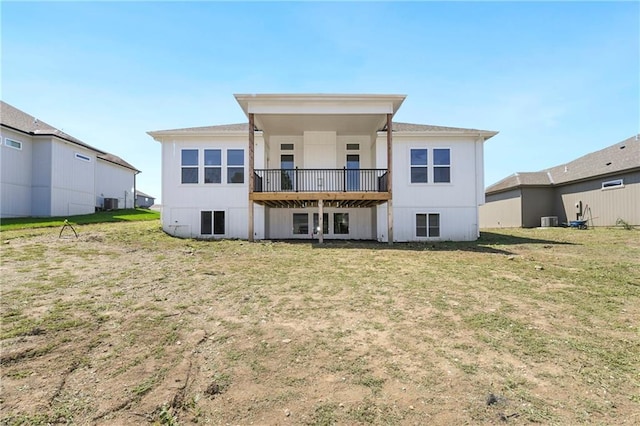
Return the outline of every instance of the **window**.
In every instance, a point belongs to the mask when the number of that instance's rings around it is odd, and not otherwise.
[[[213,214],[214,224],[213,229],[214,235],[224,235],[225,233],[225,212],[223,211],[214,211]]]
[[[429,237],[439,237],[440,235],[440,215],[438,214],[429,214],[428,217],[428,229]]]
[[[434,149],[433,152],[433,175],[434,173],[433,180],[436,183],[450,183],[450,149]]]
[[[198,149],[183,149],[181,152],[181,158],[182,172],[181,183],[185,184],[198,183]]]
[[[354,143],[350,143],[346,145],[346,149],[349,150],[359,150],[359,144]]]
[[[225,211],[201,211],[201,235],[225,235]]]
[[[309,233],[308,226],[308,213],[293,213],[293,235],[306,235]]]
[[[201,232],[199,232],[203,235],[211,235],[212,233],[212,212],[210,211],[202,211],[201,214]]]
[[[323,226],[322,231],[323,235],[327,235],[329,232],[329,217],[328,213],[323,213]],[[313,216],[313,232],[314,234],[318,234],[320,229],[319,226],[319,217],[318,213],[314,213]]]
[[[244,150],[240,149],[228,149],[227,152],[227,183],[244,183]]]
[[[411,149],[411,183],[427,183],[428,181],[427,175],[428,167],[428,163],[427,148],[423,149]]]
[[[22,142],[21,142],[7,138],[5,138],[4,142],[7,147],[9,147],[20,150],[22,149]]]
[[[286,143],[288,144],[281,144],[281,149],[282,151],[289,150],[294,150],[294,144],[290,143]]]
[[[416,237],[440,237],[440,214],[429,213],[431,214],[416,214]]]
[[[602,183],[602,189],[610,189],[619,188],[624,186],[623,179],[618,179],[614,180],[608,181]]]
[[[426,237],[428,236],[427,229],[427,215],[425,214],[417,214],[416,217],[416,236],[421,237]]]
[[[334,234],[349,234],[349,213],[334,213]]]
[[[220,149],[204,149],[204,183],[221,183],[222,167],[222,157]]]
[[[75,158],[86,162],[90,162],[91,161],[91,157],[79,153],[75,153]]]

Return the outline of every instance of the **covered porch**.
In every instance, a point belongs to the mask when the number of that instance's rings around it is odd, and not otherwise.
[[[404,99],[404,95],[235,95],[249,120],[248,191],[249,204],[248,233],[250,242],[254,239],[254,203],[273,209],[317,208],[317,240],[323,242],[323,220],[325,207],[344,209],[358,208],[371,209],[383,203],[387,203],[387,234],[389,243],[393,242],[392,178],[392,118]],[[259,156],[266,168],[256,167],[256,132],[261,132],[265,143]],[[364,143],[337,143],[339,138],[360,138]],[[386,135],[386,147],[377,143],[381,131]],[[361,165],[361,157],[368,157],[368,161]],[[283,143],[288,138],[299,143]]]

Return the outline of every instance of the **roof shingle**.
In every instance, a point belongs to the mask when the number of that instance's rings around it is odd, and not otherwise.
[[[637,135],[603,149],[585,155],[567,163],[556,166],[536,172],[516,173],[505,178],[486,188],[486,194],[501,192],[523,186],[554,186],[563,185],[568,183],[632,170],[640,168],[640,139]]]
[[[139,172],[134,166],[117,156],[91,146],[76,138],[22,111],[3,101],[0,101],[0,124],[6,127],[34,136],[55,136],[86,148],[95,152],[98,158],[130,169]]]
[[[237,123],[233,124],[228,124],[207,126],[183,128],[163,130],[149,132],[157,135],[168,134],[195,134],[203,132],[248,132],[248,123]],[[469,133],[488,132],[483,130],[442,126],[428,125],[399,122],[392,122],[392,128],[394,132],[448,132]]]

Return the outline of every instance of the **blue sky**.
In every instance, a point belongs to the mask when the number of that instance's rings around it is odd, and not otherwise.
[[[501,132],[485,144],[485,181],[487,186],[516,171],[534,171],[556,165],[630,137],[640,132],[640,2],[353,2],[280,2],[276,3],[184,2],[1,2],[1,96],[4,101],[92,145],[122,157],[140,169],[138,189],[160,198],[160,145],[144,133],[151,130],[243,122],[246,118],[232,96],[236,93],[387,93],[408,95],[394,120],[417,123],[496,130]]]

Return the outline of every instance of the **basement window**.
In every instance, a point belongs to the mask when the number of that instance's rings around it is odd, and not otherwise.
[[[4,139],[5,146],[19,150],[22,150],[22,142],[21,142],[7,138]]]
[[[349,213],[334,213],[334,234],[349,234]]]
[[[308,226],[308,213],[293,213],[293,235],[304,235],[309,233]]]
[[[225,235],[225,211],[201,211],[201,235]]]
[[[90,162],[92,158],[85,155],[79,153],[75,153],[75,158],[83,161]]]
[[[416,237],[440,237],[440,215],[436,213],[424,214],[424,213],[416,214]]]
[[[602,190],[619,188],[624,187],[623,179],[617,179],[615,180],[607,181],[602,183]]]

